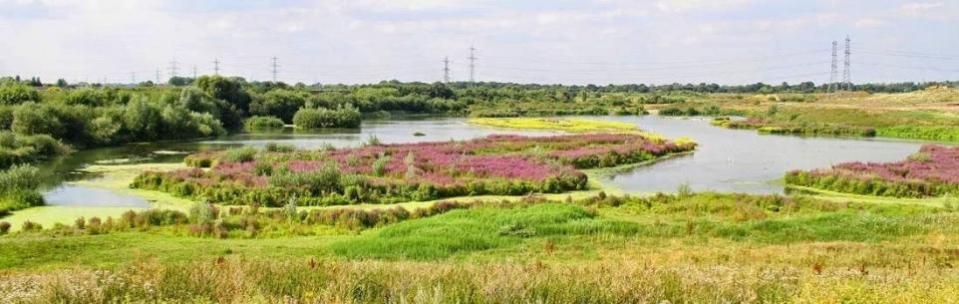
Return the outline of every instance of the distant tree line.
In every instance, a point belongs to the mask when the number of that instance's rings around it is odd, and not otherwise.
[[[710,93],[820,93],[829,91],[829,86],[812,82],[771,84],[758,83],[745,85],[693,84],[648,85],[644,84],[604,85],[562,85],[479,82],[432,83],[388,81],[362,85],[316,84],[248,81],[238,77],[204,76],[196,78],[174,77],[161,87],[150,81],[132,85],[69,84],[63,78],[46,85],[38,77],[24,78],[17,76],[0,78],[0,132],[9,132],[10,142],[0,145],[0,156],[9,155],[0,164],[9,165],[25,160],[35,160],[43,150],[52,153],[69,149],[52,148],[43,135],[77,148],[84,148],[133,142],[218,136],[243,129],[245,118],[258,117],[245,125],[256,128],[279,127],[300,122],[302,128],[356,128],[362,116],[401,113],[440,115],[512,116],[634,114],[645,114],[644,105],[682,103],[692,98],[701,98]],[[959,87],[959,82],[905,82],[882,84],[856,84],[852,89],[858,91],[891,93],[921,90],[931,86]]]

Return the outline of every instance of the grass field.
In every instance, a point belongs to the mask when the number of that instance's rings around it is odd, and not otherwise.
[[[584,198],[573,203],[549,202],[461,210],[377,228],[309,237],[280,236],[246,239],[212,239],[181,235],[172,227],[133,232],[77,236],[48,233],[24,233],[0,238],[0,299],[32,303],[66,300],[80,302],[108,302],[131,298],[160,301],[241,302],[270,302],[288,300],[331,302],[435,301],[444,302],[717,302],[848,302],[901,303],[905,302],[948,303],[959,294],[959,273],[953,267],[959,260],[959,213],[935,206],[836,202],[816,199],[702,193],[682,196]]]
[[[650,109],[657,110],[672,108],[684,109],[693,108],[702,110],[711,107],[718,107],[722,113],[733,113],[758,119],[763,123],[755,128],[771,130],[787,130],[793,134],[816,135],[873,136],[946,142],[959,142],[959,109],[956,105],[959,100],[959,89],[939,87],[934,87],[921,91],[891,94],[856,92],[843,92],[832,94],[756,94],[752,95],[736,94],[706,94],[689,96],[684,103],[663,105],[650,105]]]

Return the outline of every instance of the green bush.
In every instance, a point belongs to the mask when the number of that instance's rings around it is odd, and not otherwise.
[[[58,116],[52,107],[31,102],[22,105],[15,110],[13,114],[13,120],[11,124],[11,129],[15,132],[28,135],[41,134],[45,134],[56,137],[64,135],[65,129]]]
[[[257,153],[256,149],[252,147],[245,147],[241,148],[236,148],[228,150],[224,153],[221,159],[224,161],[233,162],[246,162],[253,161]]]
[[[265,145],[264,150],[268,152],[280,152],[284,153],[288,152],[292,152],[296,149],[293,145],[283,144],[279,144],[274,142],[270,142]]]
[[[244,126],[247,131],[270,130],[283,129],[285,125],[283,121],[277,117],[269,116],[253,116],[244,120]]]
[[[4,171],[0,172],[0,212],[4,212],[36,206],[44,205],[43,197],[37,190],[40,184],[41,179],[39,171],[36,167],[25,165],[15,165]]]
[[[5,168],[15,164],[26,163],[59,155],[66,154],[70,149],[58,141],[47,135],[22,135],[7,131],[0,131],[0,168]]]
[[[13,83],[0,84],[0,104],[7,105],[14,105],[29,102],[40,102],[40,93],[35,89],[25,85]]]
[[[266,94],[256,96],[250,105],[250,113],[255,115],[270,116],[278,118],[285,122],[292,122],[294,116],[300,108],[305,106],[309,95],[308,93],[282,89],[268,91]]]
[[[109,105],[111,102],[109,95],[106,91],[88,88],[79,89],[70,91],[64,99],[65,104],[73,105],[100,106]]]
[[[305,108],[301,109],[294,115],[293,122],[298,128],[305,129],[340,128],[356,128],[360,127],[361,119],[361,115],[359,111],[350,106],[338,108],[334,110],[319,108],[321,109]]]

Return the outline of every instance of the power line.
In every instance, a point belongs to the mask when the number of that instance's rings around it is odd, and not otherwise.
[[[449,61],[448,57],[444,57],[443,64],[444,62],[444,70],[443,68],[444,74],[443,79],[444,83],[448,83],[450,82],[450,78],[449,73],[450,72],[449,65]]]
[[[469,80],[471,83],[476,81],[475,80],[475,62],[476,58],[474,53],[476,49],[472,46],[471,45],[469,49],[470,51],[469,62],[470,76]]]
[[[173,78],[177,77],[177,73],[178,69],[177,64],[178,64],[175,58],[170,62],[170,68],[169,66],[170,73],[170,77]]]
[[[620,61],[573,61],[545,59],[542,56],[533,58],[504,57],[488,55],[484,57],[489,62],[493,62],[497,61],[509,64],[512,64],[516,62],[529,63],[537,62],[552,65],[558,64],[571,65],[604,66],[612,66],[617,68],[638,67],[642,69],[672,69],[678,67],[699,67],[705,65],[717,65],[742,62],[753,62],[759,59],[780,59],[784,57],[791,57],[801,55],[806,55],[819,54],[829,52],[829,49],[810,49],[792,52],[784,52],[767,54],[756,56],[752,55],[726,59],[705,59],[670,61],[650,61],[640,62],[632,61],[628,62]],[[504,61],[496,59],[508,59]],[[657,66],[651,68],[650,65]]]
[[[834,92],[836,88],[836,84],[838,73],[838,60],[837,58],[838,42],[834,40],[832,42],[830,76],[829,86],[827,91]]]
[[[843,81],[846,88],[850,90],[852,89],[851,74],[851,48],[850,44],[851,40],[847,34],[845,41],[845,52],[843,77]]]
[[[272,56],[272,81],[275,82],[277,81],[277,70],[278,66],[277,62],[278,58],[274,56],[273,58]]]

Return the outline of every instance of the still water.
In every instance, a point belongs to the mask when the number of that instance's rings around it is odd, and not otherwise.
[[[876,139],[861,139],[762,135],[753,130],[734,130],[711,126],[707,119],[694,118],[686,119],[646,116],[642,117],[609,117],[608,119],[634,123],[644,129],[672,138],[684,136],[694,139],[699,145],[692,155],[670,159],[614,176],[607,183],[626,191],[647,192],[673,192],[680,184],[687,183],[696,191],[711,190],[727,192],[766,193],[780,193],[784,190],[780,181],[786,172],[792,170],[823,168],[839,163],[853,161],[866,161],[883,162],[900,160],[917,151],[922,143]]]
[[[918,150],[920,143],[900,141],[832,138],[806,138],[791,136],[761,135],[751,130],[732,130],[711,126],[706,119],[665,118],[656,116],[626,117],[599,116],[585,118],[621,121],[636,124],[642,129],[674,138],[684,136],[694,139],[700,145],[693,154],[667,160],[610,177],[603,182],[628,192],[671,192],[684,182],[697,191],[707,190],[754,193],[779,193],[784,189],[778,181],[788,170],[820,168],[847,161],[892,161],[902,159]],[[552,133],[495,129],[468,125],[465,118],[428,118],[424,119],[400,119],[364,121],[360,130],[350,130],[315,133],[288,132],[244,134],[210,140],[137,144],[120,147],[82,151],[44,165],[43,170],[51,175],[45,197],[50,205],[118,206],[127,207],[148,205],[142,198],[62,182],[74,180],[96,180],[96,175],[82,174],[78,170],[87,165],[121,160],[125,162],[179,162],[185,153],[246,145],[262,146],[270,142],[294,145],[299,148],[310,149],[331,145],[336,147],[357,146],[374,137],[384,143],[396,143],[422,141],[460,140],[496,134],[548,135]]]

